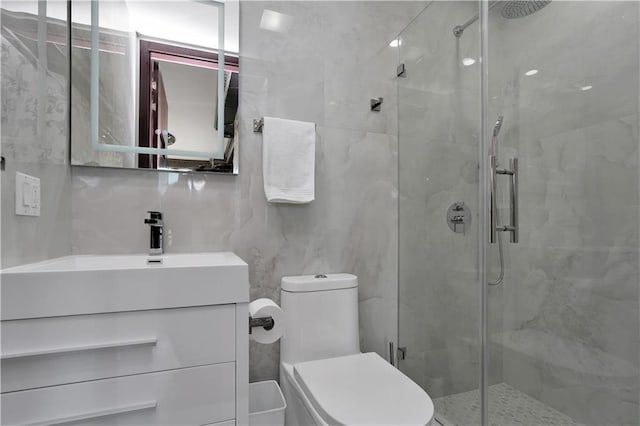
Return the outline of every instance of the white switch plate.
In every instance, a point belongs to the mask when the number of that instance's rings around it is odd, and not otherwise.
[[[36,177],[30,176],[16,171],[16,215],[36,216],[40,216],[40,179]]]

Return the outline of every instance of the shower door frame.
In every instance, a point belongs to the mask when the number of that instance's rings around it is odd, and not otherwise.
[[[488,426],[488,412],[489,408],[488,395],[489,376],[488,343],[488,275],[487,271],[488,229],[489,224],[488,213],[489,206],[488,195],[489,176],[488,163],[489,142],[490,138],[488,118],[489,104],[488,28],[489,0],[478,0],[479,4],[480,42],[480,85],[481,135],[478,154],[479,168],[479,195],[480,199],[479,224],[479,248],[478,252],[480,276],[480,311],[481,321],[479,333],[480,339],[480,366],[479,379],[481,414],[481,426]]]

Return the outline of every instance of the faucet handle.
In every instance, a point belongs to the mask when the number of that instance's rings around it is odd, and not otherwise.
[[[149,218],[145,218],[144,223],[150,225],[157,225],[162,223],[162,213],[157,211],[148,211],[147,214],[148,212],[150,216]]]

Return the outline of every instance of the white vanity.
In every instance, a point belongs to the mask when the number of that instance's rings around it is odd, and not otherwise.
[[[117,425],[246,425],[248,421],[248,315],[249,285],[247,264],[232,253],[164,254],[162,264],[148,264],[146,255],[114,256],[71,256],[3,270],[1,274],[1,423],[6,425],[25,424],[49,425],[75,422],[94,424]]]

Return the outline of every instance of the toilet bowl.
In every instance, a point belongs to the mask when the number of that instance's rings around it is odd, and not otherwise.
[[[284,423],[289,426],[322,425],[426,425],[431,421],[434,411],[433,403],[427,393],[401,372],[375,353],[360,353],[358,324],[357,277],[350,274],[330,274],[326,275],[287,277],[282,278],[281,306],[284,312],[286,326],[281,342],[280,382],[287,404]]]

